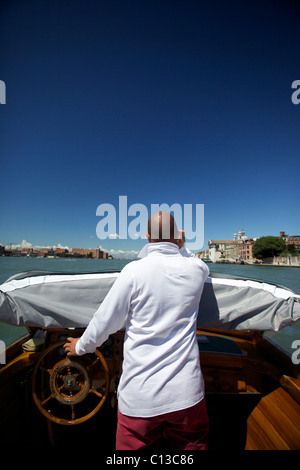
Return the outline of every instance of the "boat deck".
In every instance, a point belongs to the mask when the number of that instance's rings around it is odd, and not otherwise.
[[[247,423],[248,430],[245,450],[300,450],[300,407],[295,405],[295,400],[284,389],[280,387],[262,398],[252,412],[248,418]]]
[[[208,330],[197,332],[202,368],[206,385],[206,398],[210,424],[209,450],[300,450],[300,379],[299,366],[294,366],[289,358],[259,335],[254,334]],[[36,352],[23,352],[20,345],[14,348],[14,357],[8,351],[8,364],[0,368],[0,430],[2,447],[13,442],[19,446],[31,449],[57,447],[90,445],[94,444],[107,452],[114,451],[117,407],[111,407],[113,393],[109,394],[101,409],[91,418],[81,424],[68,426],[58,424],[46,419],[37,408],[32,398],[32,373],[40,353]],[[111,374],[111,384],[116,381],[120,373],[122,362],[122,345],[123,333],[119,332],[114,337],[114,343],[100,347]],[[57,341],[62,331],[49,331],[50,339],[45,348]],[[164,442],[162,448],[168,448]]]

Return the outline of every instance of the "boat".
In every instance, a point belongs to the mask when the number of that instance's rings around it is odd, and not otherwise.
[[[106,453],[114,452],[117,411],[117,387],[122,369],[124,328],[114,333],[92,354],[69,358],[64,353],[63,345],[69,336],[77,337],[82,334],[97,303],[102,301],[119,272],[74,274],[39,272],[22,273],[7,280],[0,288],[0,321],[27,327],[28,333],[6,349],[6,363],[0,366],[0,415],[1,443],[4,448],[13,442],[18,448],[34,449],[69,448],[82,449],[84,445],[101,447]],[[297,321],[300,316],[299,296],[283,287],[249,279],[211,274],[205,285],[199,308],[197,335],[201,365],[206,385],[206,400],[210,422],[209,449],[213,451],[292,450],[300,450],[300,367],[279,346],[263,334],[265,330],[280,329]],[[161,452],[169,452],[167,441],[161,441]],[[91,294],[81,301],[83,288]],[[89,305],[85,305],[87,297],[91,299]]]

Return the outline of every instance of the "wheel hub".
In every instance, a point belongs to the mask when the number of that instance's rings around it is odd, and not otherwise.
[[[73,375],[69,374],[64,379],[64,387],[68,390],[73,390],[76,384],[76,379]]]

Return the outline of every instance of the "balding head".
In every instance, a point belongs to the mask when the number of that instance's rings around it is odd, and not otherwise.
[[[148,223],[148,235],[149,242],[172,242],[177,244],[179,238],[181,238],[175,221],[173,216],[166,212],[160,211],[155,213],[149,218]]]

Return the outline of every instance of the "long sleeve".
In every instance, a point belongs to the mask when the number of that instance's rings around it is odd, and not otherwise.
[[[96,348],[103,344],[105,342],[109,335],[119,330],[123,325],[130,309],[130,302],[132,290],[132,279],[125,266],[100,306],[95,313],[88,326],[76,345],[76,351],[77,355],[82,355],[88,353],[94,352]]]

